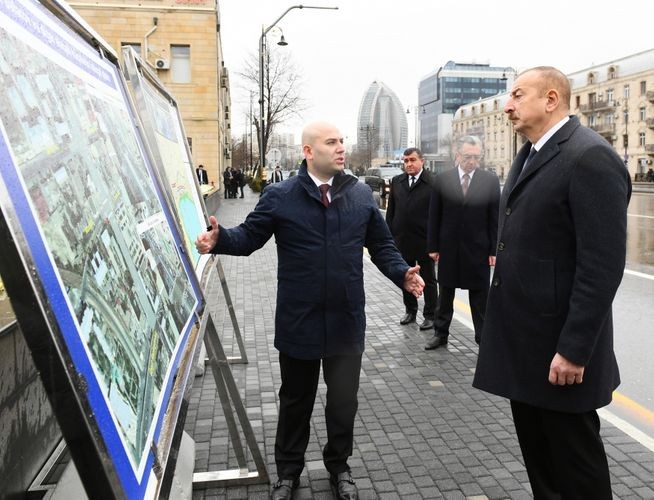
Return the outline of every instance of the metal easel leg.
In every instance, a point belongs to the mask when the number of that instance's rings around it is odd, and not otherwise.
[[[201,322],[200,332],[204,332],[204,338],[216,386],[226,420],[232,445],[238,462],[238,469],[204,472],[198,472],[193,475],[193,488],[198,489],[220,486],[253,484],[269,482],[269,478],[265,463],[261,454],[245,409],[236,385],[226,356],[208,308],[207,308]],[[242,429],[247,446],[250,451],[257,470],[253,471],[248,470],[247,461],[245,453],[234,415],[234,411]]]

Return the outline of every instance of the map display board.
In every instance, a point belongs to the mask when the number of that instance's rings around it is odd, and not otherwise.
[[[0,222],[7,225],[21,257],[13,265],[25,267],[39,304],[32,313],[44,317],[61,364],[69,373],[71,395],[48,394],[57,413],[57,397],[76,402],[85,411],[80,414],[97,443],[68,443],[70,447],[83,445],[96,448],[111,477],[118,479],[115,492],[105,492],[102,497],[144,498],[152,494],[156,465],[155,452],[162,437],[162,423],[170,401],[173,382],[202,298],[191,262],[180,249],[184,245],[158,186],[135,121],[124,82],[115,62],[111,62],[41,4],[30,0],[0,0]],[[11,298],[11,289],[5,277],[5,285]]]
[[[161,83],[147,68],[135,52],[129,47],[123,47],[123,60],[135,98],[135,103],[163,185],[173,210],[177,217],[185,244],[185,248],[194,264],[198,277],[202,277],[202,271],[208,260],[208,256],[201,256],[197,251],[194,243],[197,237],[207,226],[206,210],[199,188],[195,171],[192,165],[181,118],[174,98],[170,96]]]

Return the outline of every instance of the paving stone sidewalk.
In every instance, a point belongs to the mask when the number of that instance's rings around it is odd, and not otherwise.
[[[400,290],[384,277],[366,256],[364,264],[367,305],[367,340],[362,365],[358,413],[355,424],[354,452],[349,462],[362,499],[468,499],[530,499],[531,491],[514,430],[508,401],[471,388],[477,350],[471,330],[455,320],[448,347],[426,352],[423,348],[427,332],[420,332],[416,324],[401,326],[399,320],[404,311]],[[280,379],[277,352],[273,346],[277,259],[274,238],[249,257],[221,257],[235,310],[245,343],[249,364],[230,366],[273,482],[275,478],[274,449]],[[195,441],[196,451],[195,472],[227,470],[238,467],[211,372],[208,368],[204,375],[196,378],[184,428]],[[611,469],[614,499],[654,499],[654,453],[607,422],[602,421],[602,431]],[[306,456],[306,466],[294,499],[332,499],[327,475],[320,453],[326,438],[324,410],[326,387],[321,381],[313,414],[311,436]],[[193,499],[266,499],[269,494],[269,484],[194,490]],[[228,227],[241,223],[258,200],[258,195],[246,189],[246,198],[223,200],[217,214],[220,223]],[[224,345],[234,349],[233,330],[222,292],[217,285],[216,291],[207,301]]]

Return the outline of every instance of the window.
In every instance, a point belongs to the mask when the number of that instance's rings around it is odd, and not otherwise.
[[[595,82],[595,77],[593,72],[590,72],[587,77],[587,84],[590,85],[594,84]]]
[[[171,79],[173,83],[191,83],[190,49],[190,45],[171,45]]]
[[[608,101],[611,102],[614,100],[614,90],[615,89],[611,88],[606,90],[608,91],[606,92]]]
[[[646,143],[644,142],[646,141],[645,132],[640,132],[639,135],[639,146],[643,147]]]
[[[626,100],[627,99],[630,97],[630,89],[629,85],[625,85],[623,91],[623,96]]]
[[[641,81],[640,84],[640,95],[645,95],[646,93],[646,87],[647,89],[646,81]]]
[[[580,104],[581,96],[577,95],[575,99],[576,103],[576,108],[579,108],[580,106]]]
[[[641,121],[645,121],[646,119],[646,108],[643,106],[639,108],[639,120]]]
[[[614,67],[609,67],[608,72],[607,79],[610,80],[617,78],[617,69]]]
[[[132,49],[136,52],[139,57],[141,56],[141,43],[124,42],[120,44],[122,45],[120,46],[127,46],[132,47]]]

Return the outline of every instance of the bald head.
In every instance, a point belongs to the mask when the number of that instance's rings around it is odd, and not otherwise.
[[[342,134],[335,125],[325,122],[314,122],[307,125],[304,129],[302,135],[303,152],[307,163],[308,171],[320,179],[326,182],[337,173],[343,170],[345,162],[345,151]]]
[[[303,146],[307,145],[314,146],[318,139],[326,134],[329,135],[330,133],[340,138],[341,135],[336,126],[330,123],[322,121],[316,121],[305,126],[302,133],[302,144]]]

